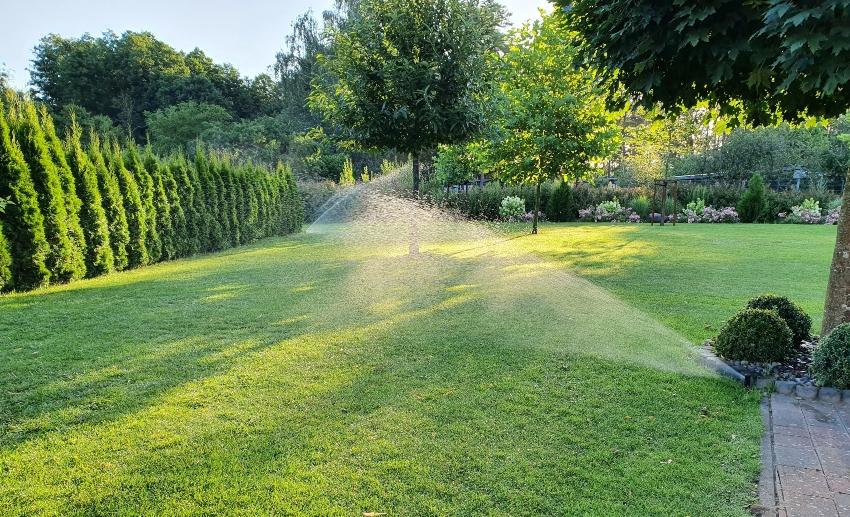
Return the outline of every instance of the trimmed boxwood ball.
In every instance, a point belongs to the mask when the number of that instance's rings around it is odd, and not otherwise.
[[[754,309],[774,310],[786,323],[792,331],[794,344],[798,345],[804,341],[809,340],[812,322],[811,318],[795,303],[786,297],[767,293],[752,299],[747,303],[747,308]]]
[[[760,309],[744,309],[738,313],[726,323],[719,333],[714,346],[717,353],[728,359],[735,360],[744,360],[754,362],[778,362],[786,359],[793,350],[792,333],[788,325],[775,311]]]
[[[810,370],[817,383],[822,386],[827,386],[839,388],[850,388],[850,324],[844,323],[836,328],[818,344],[814,351]]]

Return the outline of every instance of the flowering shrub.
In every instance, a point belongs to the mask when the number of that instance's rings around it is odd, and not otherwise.
[[[793,224],[818,224],[823,222],[822,212],[818,201],[812,198],[807,198],[800,205],[791,207],[791,214],[785,213],[778,214],[780,221]]]
[[[841,208],[839,205],[839,207],[830,209],[828,213],[824,219],[824,224],[831,225],[836,225],[840,216]]]
[[[628,222],[631,223],[640,223],[641,221],[641,217],[640,215],[636,213],[632,213],[628,218]]]
[[[713,207],[709,206],[704,209],[701,221],[705,223],[736,223],[740,221],[739,215],[734,207],[726,207],[718,210]]]
[[[525,202],[522,198],[515,196],[509,196],[502,199],[500,206],[499,213],[500,217],[504,220],[513,222],[522,220],[526,213],[525,208]]]
[[[579,210],[579,218],[584,221],[607,222],[640,222],[640,216],[634,213],[633,209],[621,206],[618,200],[615,199],[611,201],[605,201],[594,207],[589,207],[585,209]],[[637,220],[631,218],[636,215]]]

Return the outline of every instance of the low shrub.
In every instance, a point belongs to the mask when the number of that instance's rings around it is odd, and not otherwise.
[[[572,189],[567,182],[561,181],[556,188],[553,189],[546,205],[546,211],[549,216],[549,220],[556,222],[564,222],[574,220],[576,215],[573,203]]]
[[[780,362],[787,358],[793,350],[793,335],[791,330],[784,320],[774,311],[761,309],[744,309],[738,313],[726,323],[715,340],[714,347],[718,354],[728,359],[735,360],[744,360],[754,362]]]
[[[649,199],[644,195],[640,195],[631,200],[630,207],[640,219],[645,219],[649,217],[651,206]]]
[[[778,217],[781,222],[796,224],[820,224],[822,221],[822,213],[819,201],[812,198],[807,198],[799,205],[791,207],[791,213],[779,213]]]
[[[500,205],[499,214],[501,219],[511,222],[523,220],[526,214],[525,207],[525,201],[519,197],[515,196],[508,196],[503,198]]]
[[[768,293],[752,299],[747,303],[747,308],[752,309],[756,309],[773,310],[783,319],[792,331],[794,344],[798,345],[804,341],[809,340],[812,322],[811,318],[795,303],[786,297]]]
[[[748,187],[741,198],[737,206],[741,221],[746,223],[763,222],[767,206],[766,201],[765,186],[762,178],[759,174],[755,174],[749,180]]]
[[[850,324],[845,323],[835,328],[829,335],[822,339],[814,351],[810,368],[810,372],[818,385],[840,388],[850,388]]]
[[[635,215],[632,209],[623,207],[616,198],[610,201],[604,201],[594,207],[592,206],[585,209],[579,210],[579,218],[585,221],[604,222],[636,222],[632,216]]]

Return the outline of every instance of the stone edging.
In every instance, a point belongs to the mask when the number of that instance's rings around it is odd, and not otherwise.
[[[778,380],[771,376],[756,376],[741,373],[718,357],[708,347],[697,347],[700,363],[719,374],[732,379],[748,387],[759,389],[775,389],[779,394],[788,395],[793,395],[806,400],[819,400],[833,403],[843,401],[850,402],[850,389],[841,389],[829,387],[821,387],[804,384],[791,380]]]

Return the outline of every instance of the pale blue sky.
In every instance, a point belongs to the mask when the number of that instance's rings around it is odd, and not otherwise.
[[[110,29],[117,33],[147,30],[174,47],[187,52],[198,46],[216,61],[230,63],[245,75],[252,76],[266,71],[281,47],[295,17],[310,8],[319,13],[332,5],[332,0],[148,0],[144,1],[98,0],[18,0],[3,6],[5,23],[0,34],[0,60],[10,72],[13,86],[24,87],[29,79],[28,69],[33,48],[41,37],[49,33],[57,33],[66,37],[77,37],[87,32],[96,35]],[[538,7],[550,8],[546,0],[502,0],[513,16],[512,21],[518,23],[537,16]]]

